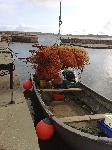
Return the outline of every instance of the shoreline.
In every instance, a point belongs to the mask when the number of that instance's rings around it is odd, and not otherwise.
[[[112,49],[112,45],[100,44],[70,44],[70,46],[77,46],[86,48],[99,49]]]

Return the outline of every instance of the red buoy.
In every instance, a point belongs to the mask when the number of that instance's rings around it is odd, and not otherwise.
[[[46,118],[42,120],[37,124],[36,129],[36,133],[39,139],[43,140],[45,140],[43,141],[48,140],[53,136],[54,132],[54,127],[51,122],[49,118]]]
[[[23,83],[23,88],[27,90],[31,89],[33,85],[31,80],[25,80]]]

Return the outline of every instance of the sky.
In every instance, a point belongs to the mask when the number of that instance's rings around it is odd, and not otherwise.
[[[60,0],[0,0],[0,31],[7,31],[5,30],[14,31],[12,30],[19,31],[39,32],[43,32],[47,33],[49,32],[54,33],[58,33],[58,29],[59,9],[59,4]],[[103,34],[112,35],[112,0],[61,0],[62,4],[62,19],[63,23],[61,26],[61,34]]]

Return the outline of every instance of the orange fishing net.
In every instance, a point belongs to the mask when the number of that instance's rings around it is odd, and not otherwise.
[[[60,79],[59,73],[61,69],[64,69],[66,67],[72,67],[78,69],[83,70],[84,66],[88,64],[89,63],[89,59],[88,54],[84,48],[69,47],[59,46],[52,46],[48,47],[43,47],[37,51],[36,52],[36,53],[29,58],[30,62],[36,64],[37,64],[36,73],[38,77],[38,79],[41,79],[59,81]]]

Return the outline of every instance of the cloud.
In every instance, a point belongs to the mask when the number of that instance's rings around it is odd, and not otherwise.
[[[101,32],[102,32],[108,35],[112,35],[112,20],[107,21],[103,26],[102,25]]]
[[[38,5],[39,6],[50,7],[54,8],[55,7],[59,7],[60,0],[27,0],[25,1],[30,2],[30,4]],[[62,4],[65,5],[74,5],[75,4],[76,6],[75,1],[78,1],[76,0],[61,0]]]
[[[52,32],[53,34],[53,32],[57,33],[56,30],[57,29],[56,26],[48,25],[31,25],[21,24],[17,26],[5,25],[0,24],[0,31],[17,31],[32,32],[50,32],[48,33]],[[48,30],[46,30],[47,27]]]
[[[105,23],[104,28],[104,29],[109,31],[112,27],[112,22],[110,21],[109,21]]]
[[[0,30],[17,30],[22,31],[53,32],[58,33],[58,22],[59,8],[59,4],[60,0],[8,0],[0,0],[0,15],[3,14],[7,15],[4,20],[0,17],[1,23],[8,24],[15,24],[15,26],[6,25],[8,26],[6,26],[0,25]],[[61,33],[64,34],[70,33],[73,34],[86,34],[90,33],[94,34],[103,33],[110,35],[112,35],[112,10],[111,8],[112,4],[112,0],[61,0],[62,2],[62,19],[63,23],[61,27]],[[18,12],[18,18],[17,15],[13,12]],[[8,14],[10,14],[11,12],[10,19]],[[23,22],[26,24],[21,24],[21,22]]]
[[[16,28],[15,27],[10,25],[6,25],[0,24],[0,31],[12,31]]]
[[[17,26],[10,25],[6,25],[0,24],[0,31],[17,31],[32,32],[37,32],[58,33],[58,27],[53,25],[31,25],[21,24]],[[85,28],[82,26],[80,26],[76,28],[75,29],[72,25],[67,28],[67,26],[63,26],[61,30],[61,33],[64,34],[75,34],[73,35],[78,34],[103,34],[112,35],[112,22],[108,22],[101,28]]]
[[[55,26],[51,25],[32,25],[20,24],[19,26],[15,27],[15,30],[18,31],[25,31],[28,32],[26,31],[31,32],[55,32],[56,28]],[[46,31],[46,29],[47,29],[47,30]]]
[[[17,7],[15,4],[10,4],[4,3],[0,3],[0,13],[5,14],[11,13],[15,11],[16,11]]]

